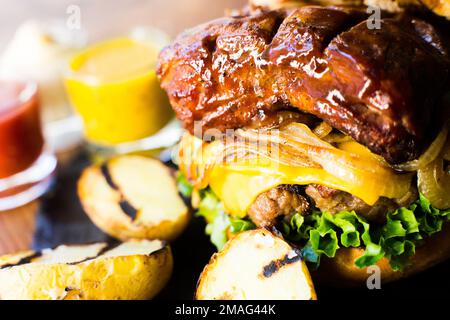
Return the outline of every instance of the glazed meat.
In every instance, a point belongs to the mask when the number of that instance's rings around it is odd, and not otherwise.
[[[182,35],[160,54],[158,73],[162,86],[167,92],[178,117],[189,131],[195,134],[212,128],[220,130],[249,126],[281,110],[295,109],[312,114],[352,137],[393,164],[417,158],[439,130],[442,120],[448,117],[448,104],[442,103],[444,94],[449,88],[449,73],[450,67],[446,38],[427,22],[405,15],[388,16],[382,19],[380,29],[368,29],[365,13],[357,10],[332,7],[303,7],[292,11],[267,11],[245,16],[223,18],[198,27]]]

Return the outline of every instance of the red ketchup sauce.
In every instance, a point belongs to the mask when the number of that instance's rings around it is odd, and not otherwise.
[[[43,149],[44,141],[41,126],[37,94],[36,85],[17,82],[12,82],[0,81],[0,178],[5,178],[20,172],[31,166],[35,160],[37,160]]]

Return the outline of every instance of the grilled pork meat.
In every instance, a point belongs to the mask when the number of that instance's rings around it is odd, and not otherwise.
[[[322,119],[337,129],[349,135],[393,164],[417,158],[437,133],[444,118],[448,116],[448,105],[440,103],[444,94],[449,88],[450,65],[446,39],[428,22],[405,15],[390,16],[381,19],[381,29],[369,29],[366,22],[367,16],[358,10],[332,7],[303,7],[292,11],[267,11],[245,16],[223,18],[198,27],[182,35],[160,54],[158,73],[162,86],[167,92],[178,117],[189,131],[194,134],[194,122],[198,121],[203,131],[212,128],[222,130],[243,127],[270,116],[275,112],[293,107]]]
[[[306,195],[310,198],[315,206],[323,212],[328,212],[334,214],[343,211],[354,211],[359,215],[364,217],[369,221],[384,223],[386,218],[386,214],[395,210],[400,207],[406,207],[416,200],[418,196],[417,188],[413,185],[410,190],[405,196],[400,199],[390,199],[382,197],[372,206],[369,205],[357,197],[346,192],[315,184],[311,184],[306,187],[305,191]]]
[[[275,225],[279,217],[288,217],[296,213],[307,214],[308,210],[310,207],[309,201],[301,193],[300,187],[295,185],[282,185],[271,189],[259,195],[248,209],[248,214],[252,221],[259,227],[269,227]]]
[[[372,206],[367,204],[357,197],[343,191],[316,184],[311,184],[305,187],[297,185],[282,185],[271,189],[259,195],[248,209],[248,214],[252,221],[259,227],[270,227],[276,225],[278,221],[285,219],[289,219],[293,214],[298,213],[305,215],[309,214],[311,209],[315,207],[324,212],[335,214],[342,211],[354,211],[359,215],[365,218],[369,221],[380,223],[385,223],[387,213],[395,211],[398,207],[407,207],[418,198],[418,193],[416,187],[412,186],[410,191],[401,199],[390,199],[382,197]]]

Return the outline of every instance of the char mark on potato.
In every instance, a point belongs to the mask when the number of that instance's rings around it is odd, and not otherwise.
[[[40,251],[32,253],[31,254],[20,259],[18,262],[10,264],[7,264],[0,266],[0,269],[2,269],[17,266],[27,264],[32,262],[32,260],[41,256],[42,256],[42,252]]]
[[[283,258],[276,260],[271,261],[268,265],[264,266],[262,274],[265,278],[269,278],[279,271],[281,268],[285,266],[296,262],[301,260],[301,252],[297,249],[293,249],[292,254],[286,254]]]
[[[128,201],[124,199],[122,199],[119,203],[119,205],[123,212],[129,216],[132,220],[135,220],[137,216],[138,212],[138,209],[137,209]]]
[[[101,172],[107,183],[111,188],[115,190],[119,190],[119,188],[116,184],[112,178],[107,162],[104,162],[100,167]]]
[[[66,264],[70,265],[74,265],[95,259],[103,255],[107,252],[121,245],[121,242],[117,241],[114,242],[106,243],[95,255],[89,256],[77,261],[74,261]]]
[[[120,199],[119,203],[118,203],[122,211],[127,215],[134,221],[136,218],[139,211],[139,210],[132,205],[125,197],[123,193],[120,189],[119,187],[114,181],[110,172],[107,161],[100,166],[100,170],[107,183],[113,190],[117,191],[120,195]]]

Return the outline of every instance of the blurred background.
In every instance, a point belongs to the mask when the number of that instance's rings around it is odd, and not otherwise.
[[[55,153],[59,161],[57,179],[50,191],[41,199],[23,205],[15,198],[8,202],[1,200],[8,207],[17,207],[7,211],[0,207],[0,254],[9,253],[34,247],[53,246],[63,241],[70,242],[80,242],[84,240],[102,240],[104,236],[85,217],[76,197],[75,187],[79,172],[91,161],[81,152],[72,150],[82,138],[80,124],[72,121],[73,109],[68,101],[62,79],[62,71],[68,64],[68,60],[81,50],[91,45],[95,45],[105,40],[130,35],[130,31],[137,27],[149,27],[158,29],[170,37],[165,43],[184,30],[209,20],[223,16],[227,9],[240,9],[246,4],[245,0],[60,0],[0,0],[0,77],[28,79],[38,82],[41,114],[43,121],[44,141],[32,142],[38,154],[42,144],[50,145],[51,154]],[[0,143],[7,143],[23,149],[23,155],[28,157],[29,162],[35,161],[36,157],[18,141],[10,142],[11,136],[4,136]],[[49,184],[49,176],[54,175],[56,162],[48,158],[42,174],[42,182]],[[79,16],[79,25],[73,30],[67,27],[74,14]],[[11,184],[7,181],[0,180],[0,199],[3,195],[2,186]],[[141,86],[158,85],[152,77]],[[99,112],[86,115],[95,120],[99,118],[101,110],[95,110]],[[21,153],[17,152],[10,162],[15,163]],[[29,132],[28,137],[40,135],[39,131]],[[19,168],[3,175],[8,179],[8,175],[17,173]],[[36,198],[44,192],[42,188],[31,198]],[[139,119],[129,117],[129,123],[136,123]],[[74,96],[84,94],[75,88]],[[54,26],[48,24],[58,20],[59,25]],[[167,121],[155,124],[158,129]],[[156,98],[162,93],[151,92]],[[129,109],[130,97],[125,97]],[[142,111],[142,104],[135,107]],[[167,103],[162,108],[170,109]],[[82,38],[73,40],[74,35]],[[135,111],[129,110],[130,116]],[[44,186],[47,192],[49,186]],[[152,132],[152,128],[145,128]]]
[[[222,16],[225,10],[230,8],[234,9],[242,7],[247,1],[243,0],[119,0],[112,1],[106,0],[16,0],[0,0],[0,50],[3,50],[19,25],[25,21],[31,19],[45,20],[54,19],[65,19],[69,15],[65,12],[70,5],[77,5],[81,10],[81,27],[88,31],[90,42],[124,33],[138,25],[150,25],[162,29],[172,37],[185,29],[205,21]]]
[[[164,92],[160,89],[154,68],[158,51],[183,30],[224,15],[227,9],[241,9],[247,0],[14,0],[0,0],[0,255],[31,249],[39,250],[65,243],[78,243],[113,240],[93,224],[85,214],[77,194],[77,181],[83,169],[100,159],[95,159],[96,152],[86,148],[90,141],[108,143],[111,148],[122,142],[134,142],[149,137],[166,125],[174,124],[179,129]],[[214,251],[204,232],[204,221],[196,218],[172,248],[179,261],[192,261],[187,265],[178,263],[170,284],[160,296],[191,299],[198,275]],[[38,89],[24,102],[21,97],[29,89],[15,80],[36,83]],[[177,141],[176,131],[171,137],[161,136],[148,142],[170,140],[169,145]],[[111,59],[106,69],[101,51],[106,49]],[[113,77],[119,77],[128,75],[108,89]],[[97,75],[102,81],[93,84],[86,81]],[[25,134],[17,135],[17,128],[24,123]],[[149,156],[157,156],[164,146],[159,146],[156,153]],[[90,128],[90,122],[104,126]],[[138,27],[143,33],[132,35]],[[79,21],[70,20],[78,14]],[[142,69],[136,75],[133,68]],[[171,165],[169,152],[166,162]],[[75,74],[80,70],[87,73]],[[9,148],[13,153],[4,152]],[[40,118],[36,115],[40,108]]]

